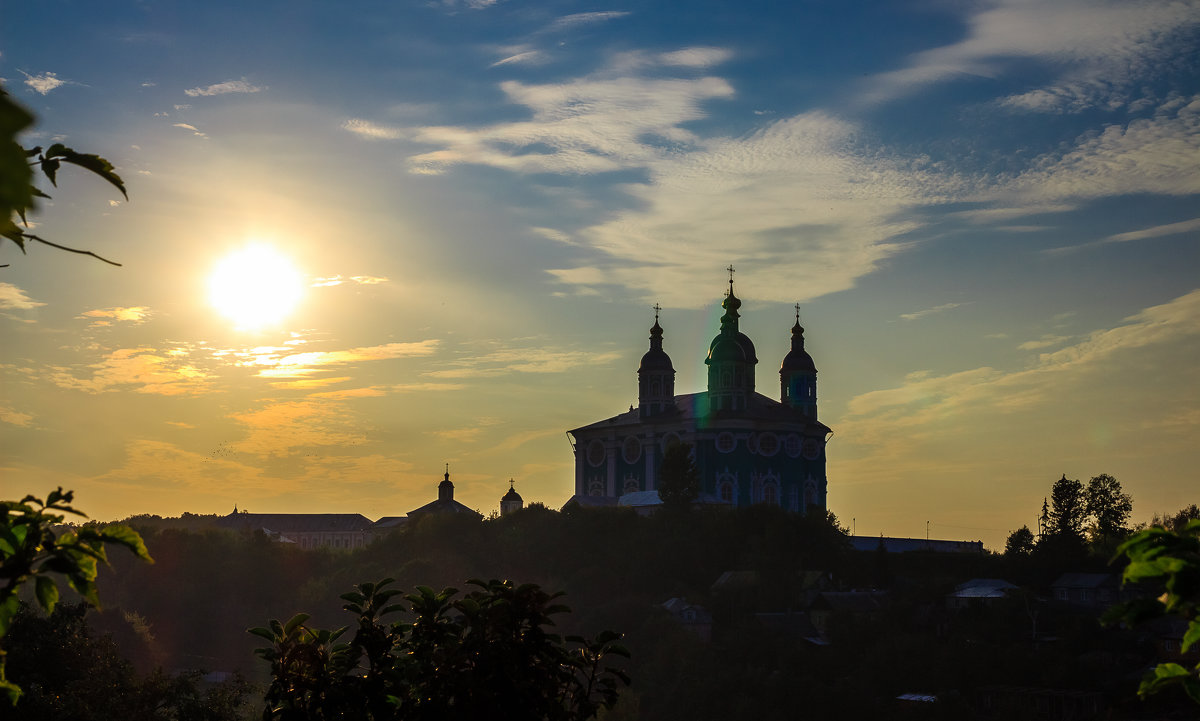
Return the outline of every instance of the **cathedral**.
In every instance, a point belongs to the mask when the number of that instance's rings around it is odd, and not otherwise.
[[[628,499],[656,498],[656,475],[664,451],[676,443],[690,444],[702,484],[698,502],[739,507],[760,503],[776,504],[795,512],[826,510],[826,442],[833,431],[817,420],[816,365],[806,350],[798,310],[791,332],[791,347],[780,367],[780,394],[778,402],[755,391],[755,344],[738,329],[740,301],[734,294],[732,268],[729,289],[724,300],[720,329],[710,345],[707,358],[707,391],[676,396],[675,371],[663,343],[664,332],[657,314],[650,330],[650,345],[638,368],[638,406],[618,415],[569,431],[575,455],[575,503],[582,506],[607,505],[640,505]]]

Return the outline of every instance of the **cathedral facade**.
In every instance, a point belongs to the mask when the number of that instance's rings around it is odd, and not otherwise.
[[[706,392],[675,395],[675,370],[663,346],[664,332],[657,315],[650,331],[650,346],[638,368],[638,406],[618,415],[569,431],[575,455],[575,497],[579,505],[616,505],[626,498],[644,497],[657,489],[656,476],[664,451],[679,442],[691,446],[701,481],[700,502],[740,507],[758,503],[776,504],[795,512],[826,510],[826,443],[833,431],[817,419],[816,366],[806,350],[798,313],[791,331],[791,348],[781,363],[779,401],[755,391],[755,367],[758,361],[752,341],[738,329],[740,301],[735,295],[732,278],[724,302],[720,330],[711,343],[706,360],[708,385]]]

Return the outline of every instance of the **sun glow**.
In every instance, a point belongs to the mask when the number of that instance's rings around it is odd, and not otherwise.
[[[239,329],[254,330],[280,322],[293,310],[300,299],[304,284],[302,275],[288,258],[268,246],[252,245],[228,255],[217,264],[209,278],[209,301],[220,313],[234,322]]]

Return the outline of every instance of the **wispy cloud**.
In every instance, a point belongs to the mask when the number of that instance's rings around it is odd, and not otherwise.
[[[0,422],[21,427],[28,427],[32,426],[33,416],[29,414],[21,412],[6,406],[0,405]]]
[[[931,84],[970,76],[995,78],[1017,67],[1013,61],[1036,59],[1059,74],[1050,84],[1008,97],[1001,103],[1013,109],[1070,113],[1090,107],[1119,107],[1130,100],[1129,92],[1145,76],[1156,71],[1159,62],[1179,49],[1172,39],[1200,23],[1193,2],[1095,3],[1088,0],[1061,0],[1050,4],[1025,0],[999,0],[990,4],[968,6],[972,11],[965,21],[969,30],[959,42],[918,53],[904,67],[871,77],[860,90],[860,100],[873,103],[890,100]]]
[[[427,372],[424,376],[438,378],[470,378],[493,377],[514,373],[560,373],[582,365],[592,365],[608,363],[621,357],[620,352],[606,352],[563,350],[555,350],[547,348],[530,347],[526,348],[507,348],[486,353],[470,358],[447,362],[445,369]]]
[[[199,130],[193,125],[185,123],[174,123],[172,127],[176,127],[187,130],[192,131],[193,135],[204,138],[208,138],[207,134]]]
[[[540,172],[588,174],[643,166],[697,141],[697,137],[682,125],[705,116],[700,107],[705,101],[731,97],[734,91],[726,81],[715,77],[687,78],[635,77],[616,75],[610,70],[563,84],[537,86],[508,81],[500,85],[510,102],[530,109],[532,120],[498,124],[475,129],[458,127],[420,127],[407,132],[412,140],[440,148],[409,158],[412,169],[439,172],[450,166],[464,164],[490,165],[518,172]],[[646,59],[644,65],[662,68],[665,64],[660,55],[658,60]]]
[[[546,61],[547,57],[544,52],[536,50],[528,50],[507,56],[491,64],[491,67],[497,67],[506,65],[527,64],[535,64]]]
[[[371,276],[353,276],[346,278],[340,275],[316,278],[311,284],[311,287],[329,287],[341,285],[350,282],[362,285],[375,285],[389,282],[390,278]]]
[[[359,417],[349,412],[343,405],[324,398],[294,401],[272,402],[257,410],[232,414],[232,418],[247,429],[249,435],[231,445],[235,451],[260,456],[287,456],[318,447],[351,447],[366,444],[369,428],[362,426]]]
[[[32,299],[26,294],[24,290],[12,284],[4,282],[0,282],[0,309],[23,310],[28,310],[46,305],[45,303],[39,302]]]
[[[1145,309],[1114,328],[1094,331],[1082,340],[1059,350],[1040,354],[1028,368],[1011,372],[985,367],[941,375],[922,372],[910,374],[901,387],[862,394],[850,400],[847,417],[841,421],[841,434],[856,435],[867,444],[893,433],[944,420],[973,407],[981,407],[996,411],[1017,410],[1038,402],[1049,388],[1066,383],[1065,374],[1080,374],[1103,365],[1116,355],[1200,334],[1200,289],[1163,304]],[[1045,347],[1037,341],[1021,345],[1027,349]],[[1053,345],[1062,338],[1046,338]]]
[[[405,135],[401,129],[380,125],[364,119],[352,118],[342,124],[342,129],[351,132],[364,138],[375,140],[392,140],[401,138]]]
[[[573,29],[577,27],[610,21],[631,15],[629,11],[601,11],[597,12],[588,12],[571,14],[558,18],[547,27],[548,31],[555,32]]]
[[[230,80],[203,87],[197,87],[185,90],[185,94],[190,97],[206,97],[227,94],[259,93],[267,88],[254,85],[243,78],[239,80]]]
[[[1043,335],[1041,338],[1021,343],[1018,348],[1022,350],[1038,350],[1058,345],[1071,340],[1071,336],[1053,335]]]
[[[152,314],[146,306],[135,306],[133,307],[114,307],[102,309],[95,309],[84,312],[76,318],[83,319],[102,319],[92,323],[92,325],[107,325],[109,321],[118,321],[139,324],[145,322]]]
[[[909,321],[920,319],[928,316],[945,312],[961,306],[963,303],[948,303],[911,313],[901,314],[899,317],[904,320]]]
[[[69,82],[58,78],[54,72],[46,72],[39,75],[32,75],[23,71],[19,71],[25,76],[25,84],[36,92],[44,96]]]
[[[1186,221],[1156,226],[1139,230],[1116,234],[1103,238],[1107,242],[1125,242],[1186,233],[1200,230],[1200,217]]]
[[[91,372],[90,376],[81,376],[74,368],[54,367],[48,378],[58,387],[93,393],[101,393],[121,390],[148,394],[172,396],[196,395],[212,391],[208,384],[211,374],[188,362],[185,354],[143,347],[137,348],[117,349],[106,354],[100,362],[87,367]]]
[[[309,375],[326,366],[337,366],[362,362],[428,356],[436,351],[439,341],[432,339],[416,342],[402,342],[332,351],[311,351],[296,353],[289,348],[268,348],[236,353],[238,365],[266,367],[258,374],[264,377],[288,378]]]

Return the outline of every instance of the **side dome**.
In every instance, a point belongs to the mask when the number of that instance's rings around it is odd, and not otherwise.
[[[501,501],[511,502],[513,501],[518,502],[523,502],[522,497],[516,492],[514,487],[510,486],[509,491],[502,497]]]
[[[816,373],[815,363],[811,356],[802,348],[797,350],[793,350],[788,353],[783,360],[781,367],[781,372],[807,372]]]
[[[656,317],[655,323],[651,330],[651,340],[657,342],[652,342],[650,349],[642,356],[639,367],[639,373],[646,371],[674,371],[670,357],[662,348],[661,339],[664,331],[659,325]]]
[[[792,330],[792,340],[791,349],[783,360],[780,370],[781,374],[796,372],[816,373],[815,362],[805,349],[803,336],[804,330],[798,319]]]

